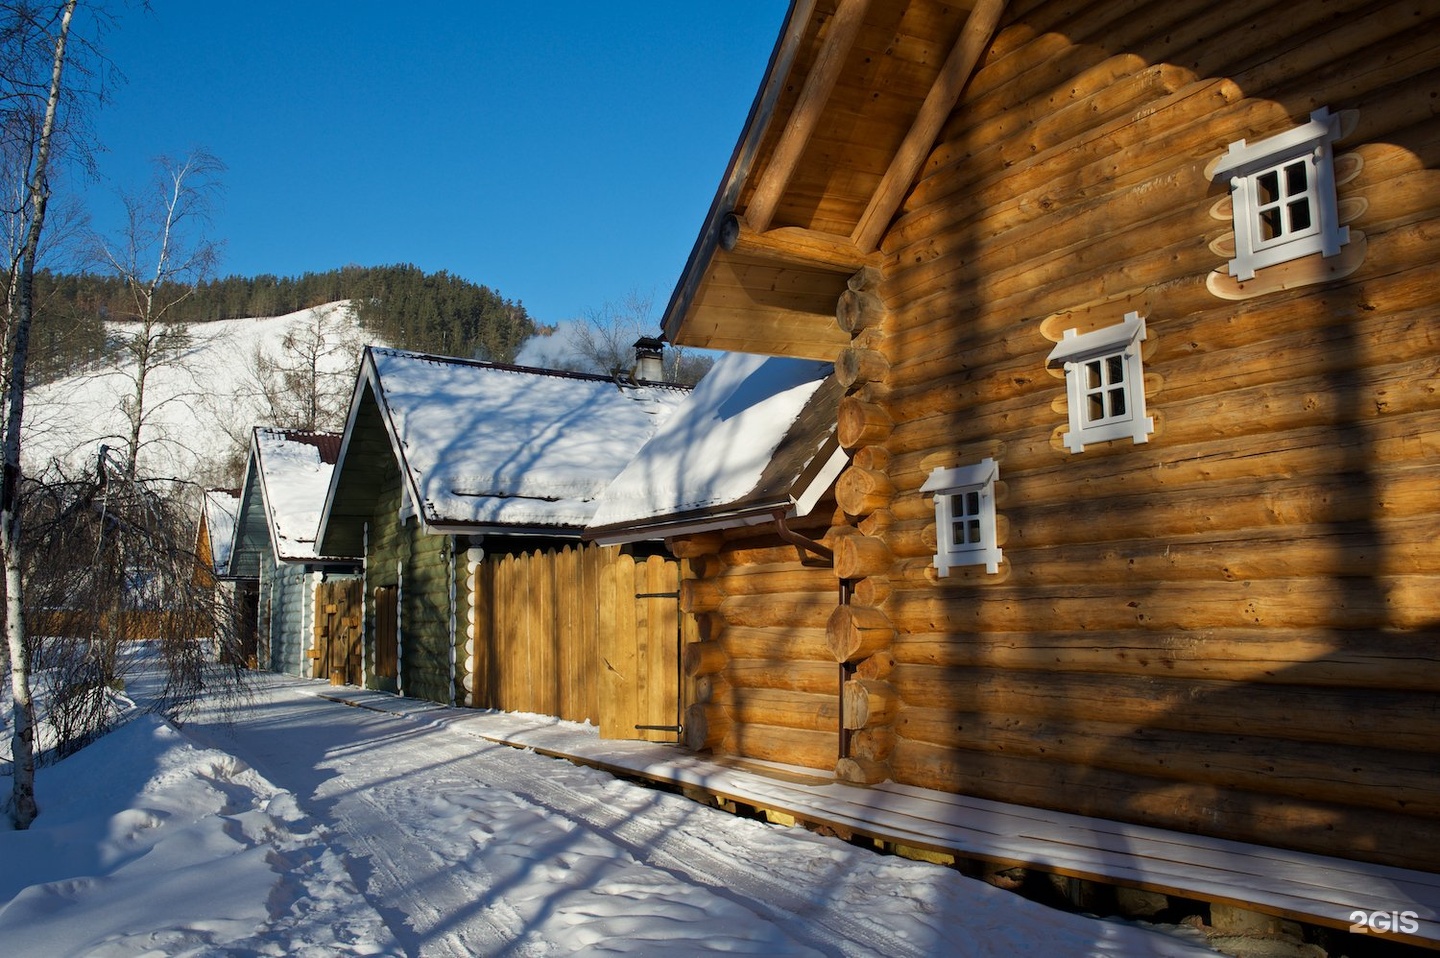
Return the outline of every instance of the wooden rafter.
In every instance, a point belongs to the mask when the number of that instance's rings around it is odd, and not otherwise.
[[[769,228],[778,205],[840,76],[850,50],[864,22],[869,0],[841,0],[831,22],[829,34],[806,78],[804,86],[761,178],[746,208],[746,222],[756,233],[764,233]]]
[[[997,26],[1005,5],[1005,0],[979,0],[968,16],[962,31],[852,235],[852,239],[861,255],[874,251],[930,150]]]

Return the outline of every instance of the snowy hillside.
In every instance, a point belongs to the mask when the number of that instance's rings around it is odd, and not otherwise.
[[[256,425],[292,426],[296,423],[276,422],[263,392],[257,354],[284,362],[288,352],[282,344],[288,332],[301,339],[318,330],[347,341],[347,348],[320,357],[321,371],[338,384],[346,400],[353,381],[347,374],[355,366],[363,336],[349,302],[336,302],[278,317],[237,319],[190,325],[190,343],[177,360],[154,370],[146,383],[146,423],[141,436],[141,472],[169,476],[210,484],[238,483],[238,476],[225,476],[225,464],[234,450],[247,448],[251,428]],[[133,364],[74,375],[33,389],[27,399],[24,456],[28,469],[37,470],[55,458],[70,472],[92,468],[99,446],[124,449],[130,428],[123,408],[137,395]],[[112,338],[135,334],[134,324],[110,324]]]

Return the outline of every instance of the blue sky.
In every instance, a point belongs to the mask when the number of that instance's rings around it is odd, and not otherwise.
[[[105,181],[86,193],[95,228],[114,235],[122,209],[114,191],[143,187],[156,154],[183,155],[198,145],[228,166],[211,236],[226,242],[219,275],[298,274],[341,267],[409,262],[429,271],[446,270],[518,300],[541,322],[563,321],[637,293],[653,294],[657,318],[678,277],[735,145],[784,17],[787,0],[608,2],[317,2],[150,0],[150,10],[124,9],[102,47],[125,78],[94,118]]]

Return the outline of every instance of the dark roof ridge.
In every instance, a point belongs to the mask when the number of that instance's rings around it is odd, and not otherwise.
[[[622,379],[612,375],[556,369],[457,357],[450,357],[389,347],[371,345],[366,347],[367,351],[451,365],[459,365],[508,372],[543,375],[559,378],[627,385],[639,385],[687,391],[694,389],[692,385],[658,381]]]
[[[279,435],[286,441],[295,442],[312,446],[318,450],[322,462],[334,466],[338,461],[341,442],[343,437],[342,433],[317,430],[292,429],[281,427],[259,426],[255,430]]]

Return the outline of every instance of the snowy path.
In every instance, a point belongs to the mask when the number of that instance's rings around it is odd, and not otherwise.
[[[0,952],[8,958],[137,958],[141,956],[552,956],[571,955],[960,956],[1214,956],[1195,939],[1057,912],[934,865],[883,856],[804,831],[742,819],[599,771],[489,742],[481,733],[527,719],[371,696],[380,712],[319,698],[325,685],[258,675],[256,699],[228,720],[219,712],[197,715],[180,730],[145,715],[36,777],[43,812],[30,831],[14,832],[0,822]]]
[[[939,867],[875,855],[831,839],[736,818],[678,797],[618,781],[604,773],[490,743],[465,732],[469,713],[434,711],[403,717],[350,708],[307,695],[302,686],[280,680],[233,727],[194,721],[185,732],[241,759],[331,828],[333,842],[346,850],[354,881],[409,955],[665,954],[796,955],[1008,955],[1033,953],[1039,934],[1046,954],[1176,955],[1209,953],[1158,933],[1056,913]]]

